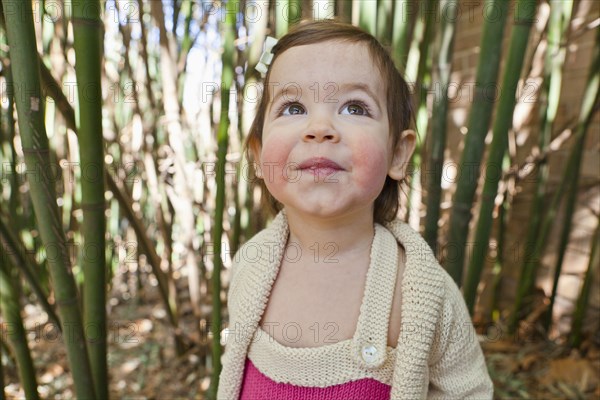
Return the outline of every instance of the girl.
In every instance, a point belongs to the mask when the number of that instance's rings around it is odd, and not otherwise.
[[[492,384],[468,313],[457,286],[438,264],[423,238],[397,218],[399,188],[415,145],[416,135],[410,128],[412,116],[408,86],[381,45],[371,35],[351,25],[333,21],[301,23],[261,57],[266,86],[247,143],[248,157],[254,165],[268,202],[278,214],[269,227],[252,238],[236,253],[228,297],[229,323],[217,398],[221,400],[321,399],[366,400],[436,398],[492,398]]]

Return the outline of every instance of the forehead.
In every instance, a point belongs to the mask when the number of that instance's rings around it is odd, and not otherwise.
[[[309,87],[317,82],[322,90],[325,85],[333,83],[337,86],[343,86],[348,84],[361,83],[369,86],[372,92],[384,97],[384,86],[379,68],[375,65],[366,43],[351,43],[339,41],[329,41],[320,43],[293,47],[286,50],[278,56],[272,67],[268,85],[281,86],[292,83]]]

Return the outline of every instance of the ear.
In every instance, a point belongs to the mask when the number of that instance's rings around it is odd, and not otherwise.
[[[400,138],[394,151],[391,164],[387,174],[396,181],[400,181],[405,177],[408,164],[416,146],[416,133],[412,130],[405,130],[400,134]]]

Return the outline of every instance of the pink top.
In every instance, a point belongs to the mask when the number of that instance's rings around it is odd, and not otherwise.
[[[366,399],[373,400],[390,400],[390,395],[391,387],[372,378],[365,378],[345,383],[322,388],[318,387],[314,387],[298,386],[286,383],[278,383],[270,379],[256,368],[248,357],[246,361],[240,397],[240,400],[260,400],[264,399],[275,400],[362,400]]]

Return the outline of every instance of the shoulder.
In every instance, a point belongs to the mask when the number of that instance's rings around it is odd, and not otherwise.
[[[386,224],[386,228],[394,235],[398,243],[402,248],[403,263],[405,267],[404,276],[405,290],[416,290],[422,293],[425,297],[430,298],[437,303],[441,301],[449,282],[447,273],[439,264],[427,242],[422,238],[420,234],[413,229],[407,224],[397,219]]]
[[[399,272],[403,275],[401,284],[402,309],[404,316],[402,324],[415,324],[419,329],[434,330],[433,341],[433,347],[443,346],[443,342],[450,330],[450,325],[457,325],[452,330],[454,335],[463,333],[474,335],[471,319],[459,288],[448,273],[438,262],[429,246],[419,233],[414,230],[407,224],[399,220],[394,220],[386,226],[396,238],[401,248],[400,254],[402,259],[398,264]]]

